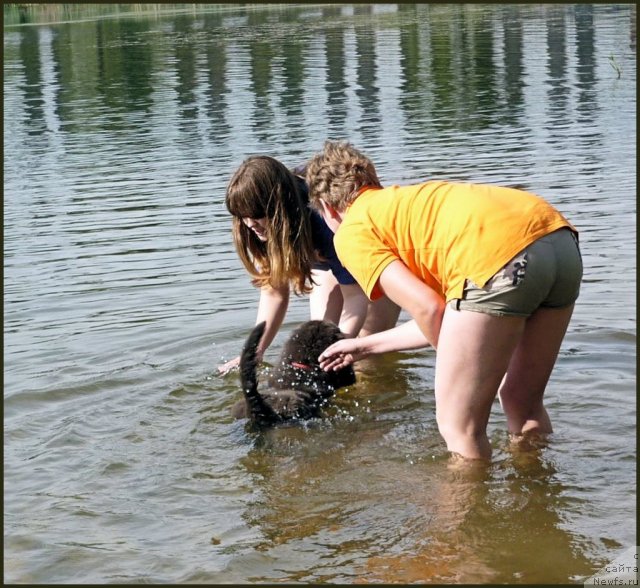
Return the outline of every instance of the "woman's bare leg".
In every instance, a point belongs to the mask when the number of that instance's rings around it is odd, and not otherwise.
[[[491,448],[486,431],[492,405],[508,366],[510,358],[524,331],[525,319],[518,317],[499,317],[477,312],[458,310],[446,306],[438,341],[435,376],[436,416],[439,429],[450,451],[471,459],[491,459]]]
[[[312,277],[315,284],[309,297],[310,309],[310,320],[327,320],[337,324],[339,323],[343,302],[342,294],[338,283],[333,273],[329,270],[312,270]]]
[[[557,358],[561,344],[569,324],[573,310],[573,305],[567,308],[557,309],[540,308],[526,320],[524,332],[513,354],[499,392],[500,401],[507,418],[508,428],[512,434],[519,435],[529,432],[545,434],[552,432],[551,422],[543,404],[543,395]]]
[[[364,324],[360,330],[359,335],[361,337],[391,329],[395,327],[401,310],[399,306],[393,302],[388,297],[384,296],[377,300],[369,303],[367,311],[367,315]]]

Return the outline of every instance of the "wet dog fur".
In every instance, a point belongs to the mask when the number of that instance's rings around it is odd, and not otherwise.
[[[240,359],[240,374],[243,396],[232,408],[232,415],[236,418],[247,418],[254,428],[265,428],[289,421],[314,418],[321,415],[321,409],[339,388],[354,384],[356,380],[352,365],[336,371],[325,372],[319,366],[318,357],[328,346],[345,337],[336,325],[327,321],[312,320],[304,323],[294,330],[284,346],[279,360],[268,380],[267,388],[258,390],[258,365],[256,350],[265,329],[265,322],[256,325],[246,340]]]

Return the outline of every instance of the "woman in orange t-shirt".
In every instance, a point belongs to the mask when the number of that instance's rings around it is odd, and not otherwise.
[[[410,314],[413,320],[393,329],[361,338],[344,340],[328,348],[321,356],[323,369],[334,369],[371,354],[432,346],[437,349],[435,377],[436,419],[449,451],[467,458],[488,459],[492,454],[486,431],[492,403],[498,393],[511,433],[516,436],[551,433],[551,423],[543,404],[543,395],[578,297],[582,268],[576,229],[554,208],[538,196],[519,190],[495,186],[434,181],[411,186],[382,188],[372,162],[347,143],[326,142],[324,151],[313,158],[306,171],[311,203],[321,210],[326,222],[335,231],[334,243],[339,259],[373,301],[384,294]]]

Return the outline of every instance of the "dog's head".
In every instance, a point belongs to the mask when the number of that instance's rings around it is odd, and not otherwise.
[[[326,372],[320,368],[318,358],[325,349],[332,344],[344,338],[344,335],[336,325],[328,321],[312,320],[304,323],[294,330],[285,344],[281,356],[281,363],[282,369],[288,371],[295,370],[298,379],[304,379],[320,381],[325,385],[333,390],[350,385],[355,384],[356,380],[355,373],[352,366],[348,366],[339,370]]]

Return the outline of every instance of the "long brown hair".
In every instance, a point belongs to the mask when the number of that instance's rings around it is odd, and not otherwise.
[[[279,287],[290,285],[297,295],[310,292],[312,284],[311,271],[315,257],[309,217],[308,198],[299,185],[300,180],[284,165],[275,159],[267,156],[253,156],[246,159],[234,173],[227,187],[225,202],[227,209],[233,217],[232,233],[235,246],[241,261],[251,276],[253,284],[260,287],[268,286]],[[261,219],[268,219],[267,239],[264,243],[243,223],[242,218]]]

